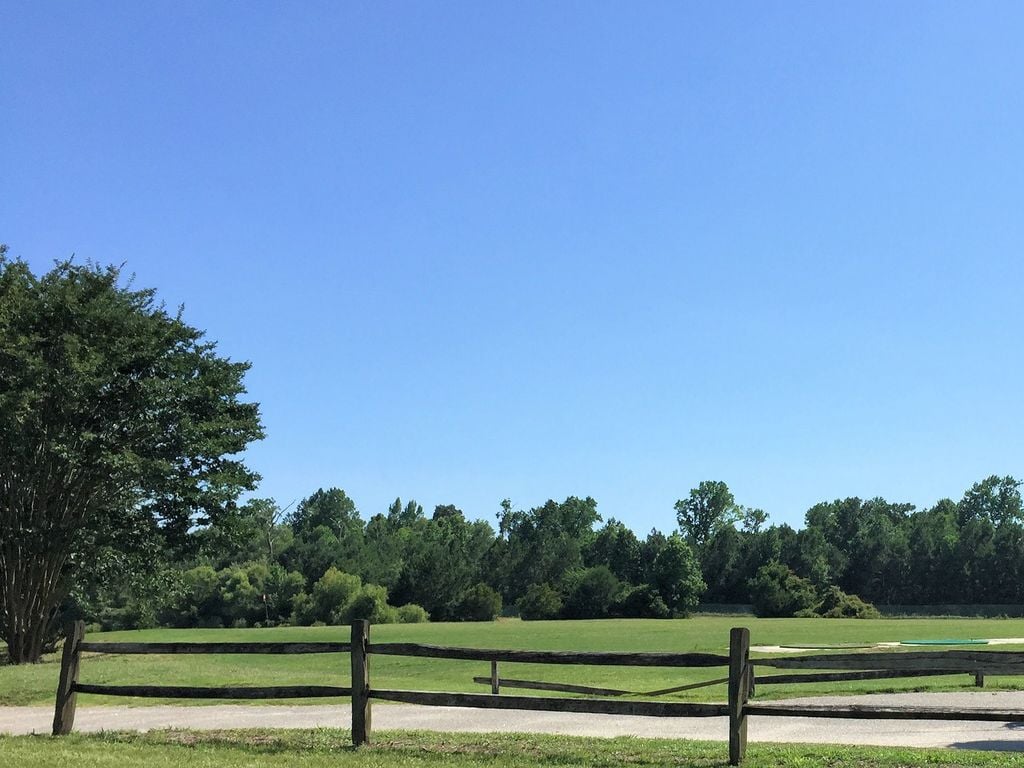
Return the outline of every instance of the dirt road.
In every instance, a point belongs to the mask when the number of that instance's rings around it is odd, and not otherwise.
[[[373,707],[373,725],[376,730],[422,730],[470,732],[530,732],[607,737],[620,735],[726,741],[728,727],[725,718],[691,718],[683,719],[428,707],[377,703]],[[747,733],[751,742],[827,743],[865,745],[937,747],[1010,751],[1024,751],[1024,724],[968,722],[817,719],[778,717],[751,717]],[[78,709],[75,726],[78,731],[121,730],[146,730],[166,728],[222,729],[229,728],[282,728],[349,727],[349,706],[216,705],[212,706],[88,707]],[[1024,692],[968,692],[931,694],[915,693],[791,700],[787,703],[844,703],[890,705],[924,705],[1024,710]],[[0,707],[0,733],[49,733],[53,712],[49,707]]]

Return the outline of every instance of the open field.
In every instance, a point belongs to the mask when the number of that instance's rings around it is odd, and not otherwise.
[[[457,646],[545,650],[727,652],[729,628],[740,625],[750,627],[752,645],[854,644],[919,639],[1024,637],[1024,619],[891,619],[869,620],[759,619],[748,617],[702,616],[684,620],[622,620],[527,622],[505,620],[493,623],[382,625],[371,628],[371,642],[411,642]],[[159,656],[85,654],[82,662],[80,682],[97,684],[222,685],[348,685],[349,672],[347,654],[291,656],[223,655]],[[566,666],[502,663],[501,676],[643,691],[721,677],[723,670]],[[371,685],[390,688],[484,692],[488,689],[471,681],[472,677],[490,674],[487,663],[384,656],[371,656]],[[88,635],[94,641],[346,641],[349,627],[199,630],[149,630]],[[761,687],[756,698],[843,693],[965,689],[973,679],[963,674],[928,678]],[[0,706],[52,703],[59,669],[56,655],[37,665],[0,668]],[[725,701],[725,684],[682,693],[670,698],[697,701]],[[80,695],[79,707],[107,703],[169,703],[165,701]],[[987,677],[986,687],[995,689],[1024,689],[1024,678]],[[1022,646],[1002,645],[997,650],[1019,650]]]
[[[8,764],[26,768],[73,766],[80,768],[189,766],[193,768],[250,768],[256,766],[290,766],[296,768],[414,768],[440,766],[447,768],[492,768],[546,766],[617,768],[624,766],[677,766],[681,768],[709,768],[727,765],[727,751],[722,743],[625,738],[595,739],[559,736],[481,734],[440,735],[435,733],[380,733],[373,746],[353,750],[347,730],[212,732],[160,731],[143,734],[109,733],[88,736],[48,737],[0,737],[0,752]],[[745,768],[801,768],[825,765],[835,768],[938,768],[958,766],[1024,766],[1024,755],[973,751],[751,744],[744,762]]]

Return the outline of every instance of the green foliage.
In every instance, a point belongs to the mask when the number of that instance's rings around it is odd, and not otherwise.
[[[360,573],[364,562],[365,554],[365,535],[363,522],[354,503],[343,490],[336,488],[320,489],[300,502],[295,511],[287,520],[293,534],[293,542],[282,560],[289,569],[300,571],[310,582],[332,567],[350,573]]]
[[[809,580],[799,577],[786,566],[776,561],[766,564],[759,569],[749,585],[752,602],[755,614],[760,617],[793,617],[800,611],[806,617],[818,602],[815,589]]]
[[[255,561],[274,562],[290,548],[294,538],[291,526],[281,523],[283,513],[272,499],[251,499],[241,506],[232,509],[220,516],[214,525],[207,526],[196,532],[193,537],[197,543],[199,559],[205,560],[218,569],[234,564]]]
[[[358,619],[367,620],[374,624],[381,624],[396,623],[398,619],[397,610],[389,605],[387,590],[379,585],[367,584],[356,594],[354,598],[338,616],[339,620],[333,623],[349,623]]]
[[[670,611],[677,615],[685,616],[695,608],[706,587],[692,549],[684,539],[677,534],[673,534],[666,541],[664,546],[656,557],[652,570],[653,585]]]
[[[573,574],[567,581],[567,592],[562,611],[563,617],[573,619],[605,618],[610,616],[611,608],[622,591],[622,584],[607,566],[596,566]]]
[[[398,623],[406,624],[419,623],[424,623],[429,621],[429,615],[423,607],[415,604],[406,604],[396,608],[396,618]]]
[[[560,584],[568,573],[584,567],[583,554],[589,549],[594,536],[593,525],[601,520],[597,510],[597,502],[592,498],[569,497],[563,502],[548,501],[542,506],[526,511],[513,511],[510,504],[504,504],[499,517],[499,540],[493,551],[495,563],[490,576],[507,601],[514,601],[524,594],[529,585],[543,583]]]
[[[973,485],[966,493],[958,505],[958,516],[961,527],[971,520],[988,520],[997,528],[1009,523],[1020,523],[1024,514],[1020,489],[1024,483],[1011,476],[1000,477],[993,475]]]
[[[612,517],[603,527],[598,530],[585,556],[586,566],[606,565],[619,580],[629,583],[635,583],[642,578],[641,544],[633,532],[622,523]]]
[[[502,598],[494,589],[484,583],[478,583],[461,594],[453,612],[453,619],[464,621],[492,621],[500,615],[502,607]]]
[[[729,524],[716,526],[697,557],[693,547],[680,533],[667,537],[655,529],[642,541],[614,518],[596,530],[596,503],[572,497],[522,513],[503,501],[498,534],[484,521],[471,521],[454,505],[438,505],[429,519],[417,503],[396,500],[387,513],[374,515],[364,527],[354,504],[341,489],[319,490],[303,501],[288,523],[278,523],[282,513],[272,500],[253,500],[189,534],[198,542],[193,568],[172,578],[166,567],[121,583],[116,576],[130,560],[108,548],[93,566],[104,582],[72,593],[74,611],[109,628],[167,623],[182,626],[221,626],[348,623],[355,597],[364,596],[362,612],[381,622],[422,618],[421,610],[439,621],[487,620],[501,611],[493,590],[499,586],[513,595],[524,619],[686,616],[699,602],[757,603],[759,612],[803,616],[873,616],[872,599],[943,602],[999,601],[1007,604],[1024,600],[1024,528],[1011,515],[990,510],[1012,508],[1017,480],[995,477],[974,485],[960,504],[945,500],[925,511],[879,499],[850,498],[816,505],[807,512],[807,527],[798,531],[785,524],[761,529],[762,516],[754,510],[736,507],[749,521],[741,529]],[[523,584],[523,574],[512,571],[517,563],[558,580]],[[404,619],[390,603],[412,604]],[[354,572],[338,566],[341,561],[353,563]],[[981,511],[959,517],[965,507]]]
[[[641,585],[628,590],[612,607],[613,616],[627,618],[647,618],[663,619],[671,617],[671,612],[657,591],[649,585]]]
[[[352,620],[350,611],[353,601],[361,594],[363,587],[361,579],[356,575],[342,572],[331,566],[314,585],[312,590],[313,616],[314,620],[324,621],[331,624],[344,624]],[[355,616],[355,618],[368,618],[368,616]]]
[[[563,608],[563,600],[561,594],[548,584],[532,584],[527,589],[525,593],[518,601],[516,605],[520,617],[524,620],[542,620],[559,618]]]
[[[247,570],[237,565],[223,570],[218,573],[218,578],[221,602],[223,607],[222,616],[226,624],[249,619],[257,615],[257,603],[260,593],[250,580]]]
[[[182,579],[184,586],[183,602],[184,606],[180,619],[177,623],[184,626],[197,625],[202,620],[208,620],[214,617],[220,622],[223,609],[223,604],[218,573],[211,566],[199,566],[185,572]]]
[[[35,277],[26,263],[0,255],[0,482],[5,491],[0,502],[0,633],[13,661],[36,661],[57,623],[60,606],[88,570],[70,571],[67,563],[88,562],[107,547],[121,552],[150,547],[157,540],[170,549],[182,549],[193,526],[217,520],[258,478],[234,457],[262,433],[256,404],[244,402],[243,377],[249,365],[217,356],[214,343],[155,301],[155,292],[122,286],[119,268],[61,262],[45,275]],[[22,600],[24,594],[36,594],[37,600]]]
[[[880,618],[879,612],[872,604],[864,602],[858,595],[848,595],[837,587],[831,586],[825,590],[821,600],[814,612],[825,618],[849,618],[872,619]]]
[[[678,500],[675,504],[678,525],[690,543],[700,551],[716,530],[741,519],[741,511],[737,506],[733,495],[726,484],[720,481],[702,481],[697,488],[691,490],[688,498]]]
[[[469,589],[483,580],[485,556],[494,544],[494,531],[488,523],[481,521],[467,521],[463,513],[452,505],[436,507],[433,518],[428,520],[420,514],[403,513],[402,517],[409,525],[395,532],[401,542],[402,562],[399,577],[393,591],[396,602],[413,602],[424,606],[435,620],[463,619],[463,612],[458,603]]]

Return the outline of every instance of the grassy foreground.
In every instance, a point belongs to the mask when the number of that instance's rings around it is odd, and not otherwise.
[[[760,619],[748,617],[700,616],[682,620],[628,620],[465,623],[373,626],[370,642],[403,641],[442,645],[494,648],[597,651],[698,651],[726,654],[730,626],[748,626],[753,645],[865,643],[914,639],[1024,637],[1024,619],[886,619],[872,620]],[[87,654],[82,661],[80,681],[95,684],[231,685],[348,685],[349,662],[346,654],[262,656],[257,655],[117,656]],[[724,669],[675,669],[501,664],[502,677],[591,685],[639,692],[721,677]],[[426,690],[487,692],[487,687],[472,683],[472,677],[489,675],[488,663],[379,656],[371,657],[371,682],[375,687]],[[163,629],[92,634],[87,639],[101,641],[347,641],[348,626],[308,628],[290,627],[267,629],[177,630]],[[920,679],[759,687],[758,699],[837,693],[965,689],[973,682],[967,674]],[[52,704],[59,668],[56,654],[42,664],[0,668],[0,705]],[[679,694],[676,700],[723,701],[727,695],[724,684]],[[82,695],[78,705],[168,703],[164,700],[120,699]],[[1024,678],[988,677],[986,688],[1022,688]],[[1022,646],[997,646],[997,650],[1020,650]]]
[[[353,750],[346,730],[307,730],[299,731],[228,731],[220,732],[160,731],[143,734],[115,733],[61,737],[0,737],[0,752],[5,764],[22,768],[108,768],[158,768],[187,765],[191,768],[254,768],[258,766],[309,768],[412,768],[440,766],[447,768],[500,768],[553,766],[599,768],[619,768],[623,766],[678,766],[682,768],[708,768],[727,765],[727,744],[719,743],[626,738],[598,739],[558,736],[474,734],[380,733],[373,746]],[[750,744],[744,765],[748,768],[808,768],[813,765],[834,768],[899,768],[958,766],[1024,766],[1024,755],[971,751],[793,745]]]

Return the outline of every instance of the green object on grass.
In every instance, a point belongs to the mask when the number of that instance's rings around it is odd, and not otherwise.
[[[982,639],[936,639],[934,640],[904,640],[899,642],[902,645],[923,646],[940,645],[944,646],[949,645],[987,645],[989,641]]]
[[[873,648],[878,645],[875,643],[834,643],[830,644],[824,643],[818,644],[789,644],[781,645],[778,647],[789,649],[816,650],[860,649],[867,648]]]

